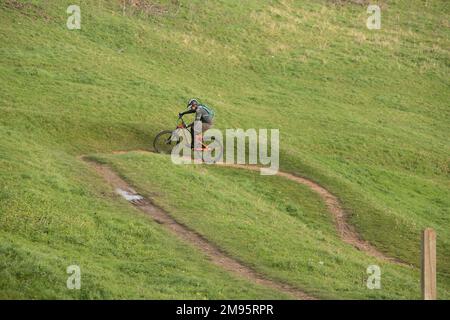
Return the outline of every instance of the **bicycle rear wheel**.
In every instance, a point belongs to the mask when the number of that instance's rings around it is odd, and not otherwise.
[[[172,139],[172,130],[165,130],[158,133],[153,142],[153,146],[154,150],[158,153],[166,154],[170,154],[179,141]]]

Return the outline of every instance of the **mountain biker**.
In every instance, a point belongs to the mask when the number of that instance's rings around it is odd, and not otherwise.
[[[194,126],[195,121],[201,121],[201,133],[197,134],[195,138],[198,141],[202,142],[202,133],[213,127],[214,111],[210,108],[202,103],[201,105],[197,99],[190,99],[187,106],[188,110],[183,112],[179,113],[179,118],[187,114],[195,113],[195,119],[192,123],[187,126],[188,129]],[[194,148],[194,129],[193,127],[190,131],[191,131],[191,147]]]

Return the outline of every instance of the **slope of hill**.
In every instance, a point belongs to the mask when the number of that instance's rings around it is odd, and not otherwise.
[[[450,199],[449,168],[450,100],[449,5],[447,1],[382,1],[382,30],[366,29],[367,7],[348,1],[152,1],[153,7],[133,7],[121,1],[80,1],[82,30],[67,30],[67,1],[32,1],[0,0],[0,297],[11,298],[287,298],[282,294],[233,276],[209,263],[206,258],[112,195],[110,188],[77,157],[89,153],[117,168],[120,174],[158,202],[174,215],[232,255],[270,277],[285,281],[320,298],[419,298],[420,231],[425,227],[434,227],[438,235],[438,278],[440,298],[450,298]],[[111,151],[150,148],[152,138],[158,131],[173,127],[178,112],[191,96],[198,96],[217,110],[217,128],[280,128],[281,169],[315,180],[337,196],[359,234],[387,255],[413,265],[412,269],[374,260],[339,240],[321,201],[311,192],[275,178],[265,179],[223,168],[172,168],[169,159],[133,154],[110,156]],[[197,216],[187,201],[194,189],[175,189],[191,181],[210,184],[215,208],[222,208],[214,215]],[[369,290],[364,286],[365,268],[374,262],[383,267],[383,290]],[[66,290],[66,267],[77,263],[83,267],[83,290]],[[262,215],[272,212],[280,222],[267,227]],[[286,198],[274,199],[270,191],[283,190]],[[233,214],[225,204],[235,197],[236,201]],[[238,232],[234,239],[223,236]]]

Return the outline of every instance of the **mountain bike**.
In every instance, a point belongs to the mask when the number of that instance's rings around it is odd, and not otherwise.
[[[155,138],[153,142],[153,146],[154,150],[158,153],[166,154],[170,154],[175,147],[181,143],[184,143],[186,147],[191,149],[192,151],[201,153],[206,152],[211,152],[211,160],[217,161],[221,158],[223,151],[223,147],[220,141],[217,140],[213,137],[211,137],[211,141],[202,141],[201,148],[193,148],[191,144],[191,140],[193,127],[188,127],[184,121],[183,117],[180,117],[177,122],[176,128],[173,130],[164,130],[158,133]]]

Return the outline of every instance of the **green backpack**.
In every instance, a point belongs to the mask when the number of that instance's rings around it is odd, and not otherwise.
[[[207,111],[207,112],[211,118],[212,119],[213,119],[215,115],[215,111],[211,108],[205,105],[201,105],[203,109]]]

